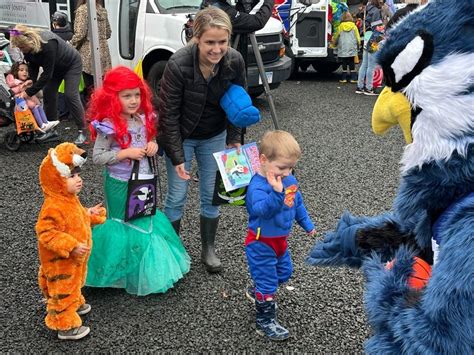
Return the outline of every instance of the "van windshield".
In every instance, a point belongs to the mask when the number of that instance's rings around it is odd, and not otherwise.
[[[176,9],[183,8],[199,8],[202,2],[202,0],[155,0],[155,3],[160,7],[166,10]]]

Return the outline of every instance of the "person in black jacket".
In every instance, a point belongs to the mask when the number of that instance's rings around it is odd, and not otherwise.
[[[168,182],[168,188],[164,211],[178,234],[186,198],[192,158],[196,157],[199,175],[200,203],[200,229],[202,245],[202,261],[209,272],[219,272],[222,268],[220,260],[215,254],[214,246],[219,217],[219,208],[212,205],[217,165],[212,153],[224,150],[226,145],[240,148],[240,129],[230,124],[220,104],[220,100],[231,83],[246,87],[245,65],[241,54],[229,46],[232,25],[226,13],[215,7],[209,7],[197,13],[194,21],[193,38],[187,46],[179,50],[171,56],[165,68],[161,83],[159,106],[158,142],[165,152]]]
[[[11,45],[19,48],[24,55],[24,59],[28,62],[29,66],[30,76],[33,81],[33,85],[24,91],[23,95],[30,96],[35,95],[38,91],[43,90],[45,112],[49,121],[53,121],[57,120],[57,111],[58,89],[63,79],[65,82],[65,97],[71,115],[75,121],[78,129],[78,135],[74,143],[79,146],[87,141],[83,130],[85,129],[84,110],[80,99],[79,90],[79,86],[82,70],[82,63],[80,55],[74,48],[59,37],[50,31],[41,31],[22,25],[16,25],[14,29],[10,31],[10,37]],[[44,70],[38,78],[39,69],[40,67]]]
[[[53,15],[51,19],[52,27],[52,32],[59,36],[61,38],[65,41],[70,41],[74,34],[70,24],[68,21],[68,17],[65,13],[58,11],[56,11]]]

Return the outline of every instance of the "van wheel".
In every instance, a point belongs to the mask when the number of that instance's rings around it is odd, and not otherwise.
[[[158,99],[161,85],[161,81],[167,62],[166,60],[162,60],[153,64],[150,69],[147,75],[146,79],[151,89],[154,94],[156,100]]]
[[[313,62],[312,65],[315,70],[319,73],[324,74],[329,74],[334,72],[340,67],[340,63],[335,63],[329,62],[331,63],[325,62]]]
[[[8,150],[13,152],[18,150],[20,148],[21,142],[20,137],[21,136],[17,135],[16,131],[11,131],[7,133],[6,133],[4,137],[4,141],[5,145]]]

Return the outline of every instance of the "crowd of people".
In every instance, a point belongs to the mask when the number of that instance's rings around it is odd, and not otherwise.
[[[78,1],[73,32],[66,14],[59,12],[53,14],[51,20],[51,30],[39,30],[20,24],[10,28],[7,34],[9,38],[9,44],[3,51],[13,59],[8,72],[12,77],[5,85],[14,92],[15,97],[25,99],[32,110],[44,139],[49,136],[46,131],[52,130],[58,122],[58,99],[64,99],[70,118],[75,122],[77,129],[77,136],[73,143],[81,145],[87,142],[84,103],[81,97],[80,91],[83,81],[89,91],[93,84],[92,73],[92,62],[88,31],[88,14],[86,0]],[[98,17],[102,61],[99,72],[105,73],[112,66],[107,41],[111,33],[106,11],[101,0],[97,0],[96,5]],[[40,92],[43,97],[44,111],[37,96]],[[63,86],[63,96],[59,95],[60,86]],[[23,80],[18,77],[19,72],[20,76],[27,75]],[[18,65],[22,70],[18,70]]]
[[[71,264],[88,265],[88,274],[76,277],[73,282],[61,280],[46,272],[40,274],[40,285],[47,302],[46,326],[57,331],[60,339],[77,340],[87,335],[91,329],[82,325],[80,317],[92,310],[80,293],[81,286],[123,288],[128,292],[139,296],[167,291],[190,270],[190,259],[179,236],[190,176],[191,163],[195,158],[199,172],[201,260],[209,273],[219,272],[224,268],[214,250],[220,211],[212,202],[217,166],[213,153],[233,147],[239,151],[241,144],[241,130],[228,121],[220,101],[231,83],[246,88],[246,66],[242,53],[230,47],[234,22],[246,18],[232,19],[218,6],[207,7],[199,12],[194,20],[193,40],[170,57],[162,78],[157,118],[152,105],[152,95],[145,81],[130,69],[120,66],[112,68],[106,41],[112,33],[102,1],[96,0],[101,49],[101,70],[105,73],[102,87],[91,90],[93,80],[86,1],[79,1],[73,32],[64,14],[56,13],[52,16],[53,31],[39,31],[19,24],[9,31],[11,46],[20,50],[20,60],[13,64],[7,82],[17,97],[26,99],[42,131],[52,129],[58,122],[58,88],[64,80],[64,94],[69,111],[77,126],[76,146],[86,142],[86,121],[94,144],[92,161],[104,168],[104,189],[107,217],[91,230],[91,221],[84,219],[80,233],[86,233],[85,240],[74,227],[66,234],[62,212],[43,207],[37,224],[41,269],[45,271],[43,263],[51,253],[65,266]],[[285,340],[290,334],[277,320],[276,294],[279,286],[292,276],[292,263],[286,243],[295,219],[310,237],[315,234],[315,227],[305,208],[297,181],[291,173],[301,155],[300,147],[290,133],[276,130],[268,132],[260,140],[260,171],[251,179],[246,198],[249,222],[245,248],[252,284],[245,294],[255,303],[257,331],[272,340]],[[343,66],[342,82],[357,83],[357,92],[375,94],[372,85],[374,55],[393,14],[384,1],[368,0],[354,17],[362,20],[362,30],[357,26],[349,12],[345,12],[333,39]],[[152,163],[160,147],[166,158],[168,188],[164,210],[129,221],[125,220],[129,183],[134,167],[133,161],[139,161],[138,175],[153,176]],[[83,187],[77,166],[71,169],[52,151],[48,155],[64,181],[45,194],[46,198],[58,198],[77,207],[77,196]],[[256,24],[249,32],[262,27],[270,15],[266,9],[273,6],[273,1],[265,1],[265,7],[256,16]],[[90,97],[85,113],[79,90],[82,76]],[[362,62],[357,79],[354,60],[362,43],[361,37],[364,43]],[[106,213],[98,204],[84,213],[93,219]],[[43,93],[44,111],[36,95],[41,89]],[[54,292],[60,283],[64,285],[63,293]]]

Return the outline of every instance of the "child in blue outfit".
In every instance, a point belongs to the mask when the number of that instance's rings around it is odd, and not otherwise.
[[[300,147],[294,137],[286,131],[276,130],[265,133],[259,146],[261,168],[258,174],[254,175],[248,187],[246,198],[246,204],[249,215],[248,233],[245,242],[245,248],[250,274],[255,287],[247,289],[247,296],[256,302],[256,325],[257,333],[268,336],[271,340],[286,340],[289,336],[289,332],[276,321],[276,306],[275,295],[279,285],[289,280],[293,270],[291,258],[287,246],[287,238],[290,233],[294,219],[311,236],[315,234],[314,226],[305,208],[297,180],[291,173],[301,155]]]

